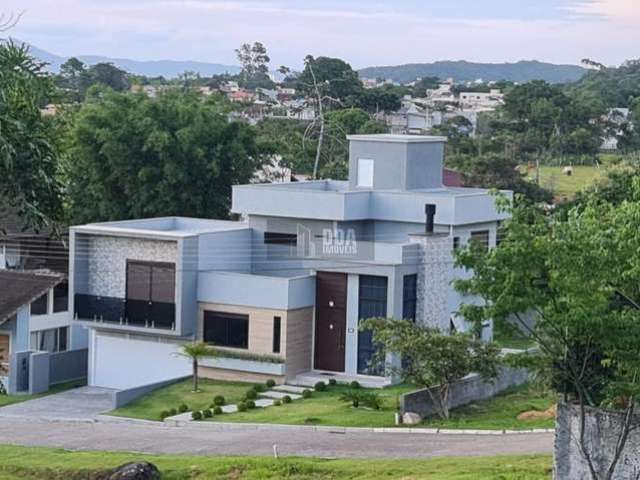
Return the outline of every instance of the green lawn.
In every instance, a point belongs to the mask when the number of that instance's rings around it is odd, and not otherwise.
[[[598,168],[594,166],[573,166],[573,175],[569,176],[562,173],[564,167],[544,166],[540,166],[540,185],[552,191],[556,197],[565,197],[569,198],[573,197],[575,193],[591,185],[597,180],[605,176],[606,170],[604,167]],[[522,169],[527,172],[528,178],[533,181],[536,174],[535,169],[526,170],[526,166]]]
[[[201,410],[211,406],[215,395],[223,395],[229,404],[236,403],[242,400],[253,384],[249,383],[215,381],[207,379],[200,379],[200,391],[196,393],[192,391],[192,381],[188,379],[158,390],[122,408],[112,411],[110,415],[152,420],[160,420],[160,413],[164,410],[177,409],[183,402],[192,410]]]
[[[470,404],[452,411],[450,419],[446,421],[433,418],[425,420],[425,426],[443,428],[474,429],[511,429],[554,428],[555,419],[537,419],[522,421],[517,420],[517,416],[521,413],[532,410],[543,411],[552,406],[557,400],[553,395],[536,392],[525,385],[505,392],[489,400]]]
[[[297,425],[315,425],[357,427],[389,427],[394,426],[394,415],[396,408],[398,395],[415,389],[414,387],[404,386],[396,386],[374,391],[378,392],[383,402],[382,408],[378,410],[363,408],[352,408],[349,403],[339,401],[340,396],[350,388],[340,385],[328,387],[326,392],[314,392],[311,398],[295,401],[290,404],[220,416],[217,420],[229,422],[278,423]]]
[[[275,459],[263,457],[218,457],[166,455],[159,456],[125,453],[71,452],[58,449],[0,446],[0,480],[50,480],[91,479],[112,468],[131,461],[145,460],[154,463],[160,470],[164,480],[197,480],[222,479],[245,480],[271,479],[312,480],[326,479],[339,480],[371,479],[400,480],[477,480],[489,479],[512,480],[541,480],[550,478],[552,457],[545,455],[478,457],[447,457],[424,460],[381,460],[361,459],[357,460],[345,459],[337,460],[306,458],[287,458]]]
[[[47,393],[35,395],[0,395],[0,407],[6,406],[38,398],[57,393],[74,388],[80,387],[86,385],[86,381],[74,381],[52,386]]]
[[[291,403],[239,413],[219,415],[208,421],[244,423],[259,423],[356,427],[393,427],[398,395],[415,389],[405,385],[395,386],[376,391],[383,401],[382,409],[353,408],[350,403],[339,401],[340,397],[349,387],[338,385],[329,388],[324,392],[314,392],[311,398],[296,400]],[[517,415],[528,410],[547,410],[554,402],[553,398],[530,390],[524,386],[487,401],[480,402],[454,410],[451,419],[446,422],[434,419],[427,419],[422,427],[497,429],[553,428],[554,420],[517,421]],[[208,408],[215,395],[224,395],[228,403],[238,403],[252,384],[203,380],[201,393],[192,393],[190,381],[184,381],[152,393],[129,405],[112,412],[113,415],[152,420],[159,420],[161,411],[177,407],[184,401],[192,411]]]

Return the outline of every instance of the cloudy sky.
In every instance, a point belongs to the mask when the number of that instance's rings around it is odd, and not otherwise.
[[[560,63],[577,63],[586,57],[608,64],[618,64],[626,59],[640,57],[640,0],[245,0],[2,0],[0,8],[4,13],[25,11],[20,21],[10,34],[58,55],[93,54],[142,60],[177,59],[236,64],[233,51],[241,43],[260,40],[268,47],[274,66],[282,64],[299,66],[305,54],[336,56],[346,59],[357,67],[450,59],[496,62],[536,59]]]

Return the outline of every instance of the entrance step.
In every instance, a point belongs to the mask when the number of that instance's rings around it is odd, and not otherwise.
[[[272,390],[282,392],[297,394],[302,395],[303,391],[308,389],[310,390],[314,390],[307,388],[298,386],[288,385],[284,384],[286,385],[280,385],[273,388]]]
[[[221,407],[223,413],[236,413],[238,410],[237,405],[233,404],[229,405],[225,405]]]
[[[274,400],[273,399],[265,398],[262,398],[255,400],[255,403],[256,407],[260,408],[264,408],[275,405],[274,404]]]
[[[302,398],[302,395],[294,394],[295,393],[290,393],[279,391],[272,390],[258,394],[262,397],[266,397],[272,399],[281,399],[285,397],[285,396],[289,396],[292,400],[296,400]]]

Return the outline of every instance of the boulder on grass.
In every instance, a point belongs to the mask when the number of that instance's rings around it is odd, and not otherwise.
[[[418,424],[422,423],[422,416],[417,413],[411,412],[407,412],[403,414],[402,419],[403,424],[412,425]]]
[[[142,461],[140,462],[133,462],[122,465],[112,470],[109,474],[104,477],[105,480],[160,480],[160,473],[157,467],[151,463]]]

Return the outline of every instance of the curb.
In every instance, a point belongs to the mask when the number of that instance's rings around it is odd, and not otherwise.
[[[433,428],[372,427],[350,427],[328,426],[297,425],[279,424],[221,422],[203,421],[165,420],[164,422],[129,418],[125,417],[113,417],[105,415],[97,415],[95,422],[114,423],[123,423],[162,426],[174,428],[206,428],[214,431],[237,430],[254,430],[259,431],[278,430],[301,431],[313,431],[321,433],[352,434],[363,433],[445,435],[522,435],[555,433],[555,429],[498,430],[455,429]]]

